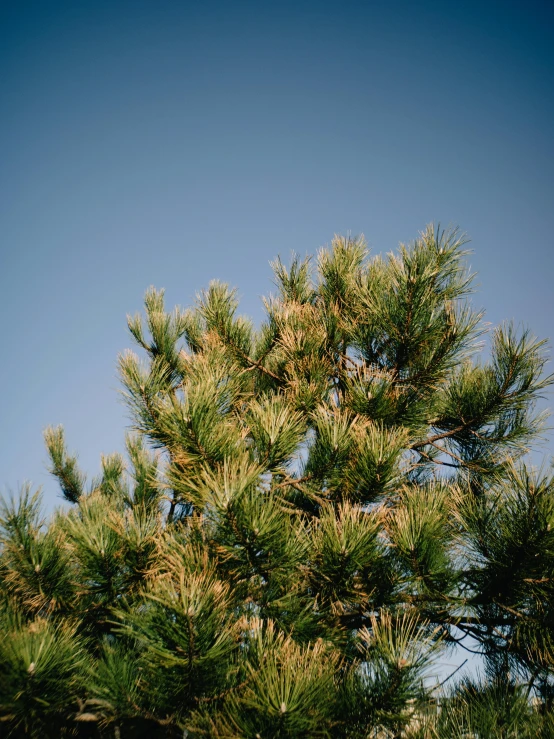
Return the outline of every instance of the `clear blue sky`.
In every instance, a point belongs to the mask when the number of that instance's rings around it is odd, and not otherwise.
[[[528,325],[541,337],[554,336],[552,280],[554,276],[553,211],[553,6],[545,2],[293,2],[55,2],[16,1],[0,4],[0,243],[2,312],[0,490],[15,489],[27,478],[44,487],[48,504],[56,503],[57,488],[46,472],[41,430],[48,424],[64,423],[70,447],[79,451],[83,468],[96,475],[100,453],[121,449],[127,417],[117,395],[116,356],[130,344],[124,315],[139,309],[148,284],[166,288],[168,304],[189,304],[197,290],[216,277],[239,287],[243,311],[261,320],[260,296],[272,290],[268,261],[278,254],[313,252],[339,232],[364,232],[375,252],[390,250],[414,237],[431,220],[460,225],[472,237],[472,266],[479,274],[480,291],[475,300],[494,324],[511,317]]]

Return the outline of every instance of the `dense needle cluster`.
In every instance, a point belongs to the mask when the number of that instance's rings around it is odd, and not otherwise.
[[[507,325],[491,332],[490,359],[479,359],[482,317],[466,300],[471,288],[460,233],[430,228],[396,255],[370,257],[363,239],[338,238],[314,260],[295,258],[287,269],[279,259],[274,265],[277,295],[265,301],[266,319],[259,331],[238,314],[235,292],[214,281],[191,310],[166,312],[162,291],[147,291],[144,316],[129,318],[129,327],[143,358],[129,352],[120,357],[120,371],[134,431],[127,439],[127,460],[117,453],[102,458],[102,475],[89,483],[66,447],[62,428],[49,428],[45,435],[52,469],[69,504],[45,522],[40,514],[40,496],[27,489],[3,505],[0,518],[0,732],[10,737],[208,737],[234,739],[407,737],[425,739],[554,737],[554,483],[548,474],[527,469],[522,459],[544,429],[544,415],[534,411],[535,402],[554,378],[544,376],[544,343]],[[481,675],[458,673],[440,687],[432,665],[465,648],[482,655],[484,669]]]

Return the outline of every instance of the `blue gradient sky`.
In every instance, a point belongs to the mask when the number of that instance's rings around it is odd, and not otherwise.
[[[70,447],[79,451],[83,467],[96,475],[100,453],[121,449],[127,413],[117,396],[116,355],[129,345],[124,314],[138,310],[147,285],[166,287],[168,304],[189,304],[198,289],[215,277],[239,286],[243,311],[261,320],[259,296],[271,290],[269,260],[290,251],[313,252],[339,232],[364,232],[374,251],[387,251],[412,238],[431,220],[460,225],[472,237],[472,266],[479,274],[480,291],[475,300],[493,324],[510,317],[527,324],[541,337],[553,336],[554,245],[552,235],[553,169],[553,15],[550,3],[526,2],[226,2],[20,2],[0,3],[0,273],[2,306],[0,490],[15,489],[27,478],[44,487],[50,506],[57,502],[57,488],[46,472],[41,430],[48,424],[64,423]]]

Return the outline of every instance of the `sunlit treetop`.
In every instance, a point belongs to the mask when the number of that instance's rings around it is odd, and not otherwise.
[[[122,354],[119,366],[132,429],[127,439],[127,454],[102,457],[102,476],[89,482],[66,446],[62,427],[45,431],[52,471],[69,506],[44,524],[37,499],[29,490],[4,506],[1,520],[0,717],[13,736],[69,736],[94,726],[99,735],[226,737],[367,737],[378,731],[389,737],[504,737],[502,725],[523,738],[552,730],[554,646],[554,488],[550,475],[527,468],[524,455],[541,439],[547,416],[535,408],[554,378],[545,374],[545,342],[508,324],[490,331],[490,350],[483,359],[484,315],[471,307],[472,278],[465,267],[465,239],[458,231],[429,227],[410,245],[384,257],[370,255],[363,238],[337,238],[314,258],[274,261],[276,294],[264,301],[266,318],[259,329],[239,314],[236,292],[216,281],[198,295],[194,307],[166,312],[163,290],[148,289],[144,314],[127,319],[139,352]],[[453,649],[480,653],[486,675],[437,684],[435,664]]]

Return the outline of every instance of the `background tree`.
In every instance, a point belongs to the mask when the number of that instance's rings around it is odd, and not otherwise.
[[[225,285],[214,281],[190,310],[166,312],[162,291],[147,291],[144,317],[129,317],[129,328],[146,361],[129,352],[120,357],[120,370],[134,431],[127,439],[127,461],[117,454],[102,458],[102,476],[89,483],[66,447],[62,428],[45,431],[52,470],[70,507],[57,512],[47,524],[40,517],[40,498],[29,489],[4,505],[1,516],[0,596],[0,720],[8,736],[175,736],[237,738],[310,737],[520,737],[553,736],[554,597],[554,486],[550,475],[527,469],[522,458],[544,429],[545,414],[535,413],[535,403],[554,378],[544,376],[544,343],[507,325],[493,331],[489,361],[479,359],[482,314],[468,303],[472,277],[465,271],[462,235],[429,227],[412,245],[386,257],[369,258],[364,239],[338,238],[312,262],[295,256],[287,269],[279,259],[273,264],[278,294],[265,301],[266,319],[259,331],[237,313],[237,295]],[[447,691],[424,676],[439,654],[456,647],[481,653],[487,669],[478,679],[464,678]]]

